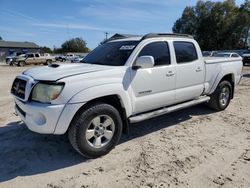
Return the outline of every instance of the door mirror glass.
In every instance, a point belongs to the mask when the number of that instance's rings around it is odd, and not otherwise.
[[[133,69],[146,68],[150,68],[154,67],[154,60],[153,56],[141,56],[137,58],[135,63],[133,67]]]

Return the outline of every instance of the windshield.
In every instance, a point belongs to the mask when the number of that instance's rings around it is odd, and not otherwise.
[[[100,45],[87,55],[81,62],[85,63],[94,64],[106,65],[113,66],[121,66],[125,65],[126,62],[129,57],[139,42],[140,41],[119,41],[117,42],[111,42]]]
[[[18,55],[17,58],[22,58],[26,57],[26,54],[20,54],[22,55]]]

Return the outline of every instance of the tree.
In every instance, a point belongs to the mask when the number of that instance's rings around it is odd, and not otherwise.
[[[245,23],[246,26],[245,27],[243,31],[242,30],[242,35],[245,36],[244,45],[247,46],[247,40],[249,35],[250,29],[250,2],[249,0],[247,0],[240,6],[239,10],[241,18],[239,18],[239,21],[243,24]]]
[[[222,2],[202,1],[201,0],[197,2],[196,6],[190,7],[186,7],[183,12],[181,18],[176,21],[173,27],[173,32],[180,33],[184,33],[193,35],[200,45],[203,50],[212,50],[233,49],[237,49],[246,47],[246,34],[250,27],[250,1],[246,0],[240,7],[237,7],[234,0],[227,0]]]
[[[64,42],[61,46],[61,49],[58,51],[61,51],[61,53],[68,52],[75,52],[86,53],[90,51],[90,50],[87,46],[87,44],[82,38],[78,37],[76,38],[74,38]]]
[[[40,50],[41,53],[53,53],[53,52],[49,47],[43,46],[45,47],[41,47]]]
[[[0,40],[3,40],[1,36],[0,35]]]

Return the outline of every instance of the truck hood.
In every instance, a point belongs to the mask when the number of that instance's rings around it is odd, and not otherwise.
[[[49,66],[47,66],[36,68],[29,69],[23,72],[23,74],[31,77],[36,80],[47,81],[56,81],[63,78],[67,77],[81,74],[85,74],[100,71],[102,71],[114,68],[115,67],[109,66],[108,66],[89,64],[80,63],[78,64],[53,64]]]
[[[6,56],[6,60],[8,58],[15,58],[17,56]]]

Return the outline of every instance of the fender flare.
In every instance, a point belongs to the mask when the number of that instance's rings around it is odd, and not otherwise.
[[[90,101],[96,99],[103,97],[112,95],[116,95],[119,97],[120,101],[122,107],[126,109],[126,114],[128,118],[132,113],[132,104],[127,90],[125,90],[122,84],[116,83],[110,83],[112,84],[107,84],[90,87],[83,90],[82,90],[73,96],[72,96],[68,102],[69,104],[80,103],[85,103]]]
[[[228,75],[232,75],[232,80],[235,84],[236,83],[236,79],[235,77],[236,73],[234,69],[233,71],[233,68],[229,67],[223,67],[221,71],[217,74],[215,81],[212,86],[209,92],[208,93],[208,94],[212,94],[216,89],[219,84],[224,77]]]

